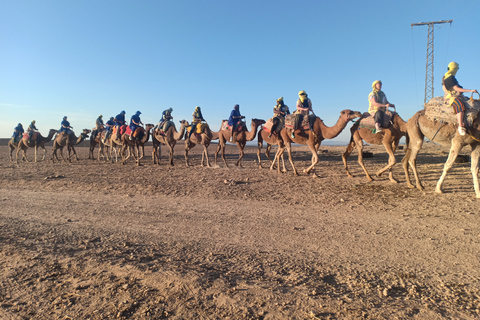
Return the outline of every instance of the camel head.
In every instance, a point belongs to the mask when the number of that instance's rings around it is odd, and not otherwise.
[[[347,122],[353,120],[362,116],[362,113],[358,111],[354,111],[347,109],[340,111],[341,116],[340,117],[346,120],[344,121]]]
[[[92,130],[88,129],[83,129],[83,130],[80,136],[84,138],[82,139],[84,139],[88,138],[88,134],[91,133]]]
[[[184,118],[183,120],[180,120],[179,122],[181,125],[182,126],[188,127],[189,125],[188,120],[187,122]]]
[[[145,127],[146,131],[149,131],[154,128],[154,125],[152,124],[146,124]]]
[[[253,126],[257,127],[261,126],[261,125],[266,123],[266,121],[262,119],[258,119],[254,118],[252,120],[252,128]]]

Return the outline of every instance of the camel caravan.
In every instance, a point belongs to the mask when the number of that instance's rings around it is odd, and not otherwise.
[[[53,139],[52,161],[58,160],[57,150],[65,162],[69,162],[74,158],[78,161],[74,146],[90,137],[89,159],[118,162],[120,156],[123,166],[131,156],[138,166],[145,155],[144,145],[152,137],[152,164],[160,164],[162,144],[168,147],[168,165],[174,166],[174,147],[178,141],[184,140],[185,152],[185,165],[189,167],[189,151],[197,145],[203,146],[201,165],[211,167],[208,151],[211,141],[218,140],[214,161],[215,167],[220,150],[224,166],[229,167],[225,155],[226,143],[236,144],[240,153],[234,165],[241,167],[246,143],[257,138],[257,165],[262,169],[261,154],[264,141],[266,145],[265,155],[270,163],[269,170],[274,170],[276,166],[279,173],[287,172],[284,157],[285,148],[294,174],[298,176],[292,151],[292,143],[309,146],[311,154],[311,164],[302,171],[317,178],[315,167],[319,161],[318,150],[323,140],[336,138],[346,127],[350,121],[355,121],[350,128],[351,138],[342,157],[347,176],[352,178],[347,161],[349,156],[356,148],[358,155],[357,161],[369,181],[373,180],[365,165],[363,154],[364,144],[383,145],[388,156],[388,163],[375,174],[379,177],[388,170],[390,182],[397,183],[392,170],[396,163],[395,152],[401,139],[405,137],[405,153],[402,164],[407,186],[424,190],[417,171],[416,160],[425,138],[451,148],[441,176],[434,191],[441,193],[444,180],[462,148],[467,145],[471,146],[471,169],[476,197],[480,199],[480,191],[478,178],[480,149],[480,99],[475,100],[473,94],[479,91],[460,87],[455,77],[459,65],[452,61],[443,80],[444,97],[436,97],[424,105],[424,109],[419,111],[406,122],[396,111],[396,107],[388,101],[382,89],[382,82],[378,80],[372,83],[372,91],[369,96],[369,110],[364,113],[347,109],[341,111],[337,121],[332,127],[326,126],[322,119],[313,113],[312,104],[305,91],[300,91],[295,110],[291,113],[281,97],[273,109],[273,117],[267,120],[253,118],[249,130],[240,112],[239,105],[235,105],[228,120],[223,120],[217,133],[212,131],[202,115],[200,107],[196,106],[191,123],[184,119],[180,121],[178,131],[172,116],[173,108],[163,111],[161,120],[155,125],[141,123],[139,110],[127,124],[124,111],[104,123],[101,115],[97,118],[95,128],[83,130],[79,137],[75,136],[65,116],[60,130],[51,129],[45,138],[38,132],[33,120],[26,133],[20,123],[16,128],[13,136],[9,143],[11,162],[16,149],[16,164],[22,151],[22,161],[27,161],[26,151],[30,148],[35,148],[35,163],[39,146],[43,151],[43,161],[46,154],[45,144]],[[411,183],[409,169],[413,170],[416,186]],[[273,160],[270,154],[273,146],[278,146]],[[68,152],[65,158],[62,150],[66,145]],[[94,158],[94,150],[98,144],[98,155]],[[468,92],[472,93],[471,97],[463,96]]]

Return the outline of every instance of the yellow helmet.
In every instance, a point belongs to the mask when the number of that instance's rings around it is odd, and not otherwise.
[[[303,90],[302,90],[298,93],[300,97],[301,96],[303,96],[301,95],[307,96],[306,92]]]
[[[283,97],[281,97],[277,99],[276,102],[279,103],[281,101],[283,101]]]

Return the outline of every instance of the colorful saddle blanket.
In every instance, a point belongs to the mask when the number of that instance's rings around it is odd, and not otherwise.
[[[32,136],[31,140],[34,141],[36,140],[39,134],[38,132],[34,132],[32,135]],[[30,133],[27,132],[23,133],[23,135],[22,139],[28,140],[29,138],[29,134]]]
[[[438,121],[448,123],[452,123],[457,124],[457,120],[452,107],[445,103],[443,97],[433,97],[429,102],[424,105],[425,114],[427,118],[433,121]],[[465,108],[465,115],[464,119],[469,127],[471,126],[477,115],[480,110],[480,100],[476,100],[462,96],[462,100],[464,104]]]
[[[124,133],[127,135],[132,136],[134,138],[142,138],[145,133],[145,129],[142,127],[138,127],[132,135],[132,131],[130,127],[128,126],[127,126]]]
[[[302,124],[300,125],[298,129],[302,129],[306,130],[310,128],[309,124],[309,120],[313,122],[316,117],[315,115],[311,114],[307,116],[303,116]],[[285,117],[285,127],[289,129],[293,129],[295,120],[295,114],[290,114]]]
[[[210,128],[209,127],[207,123],[200,123],[196,126],[194,134],[199,134],[203,133],[206,128]],[[186,128],[187,132],[190,132],[192,128],[192,125],[190,125]]]
[[[241,121],[239,121],[235,130],[235,132],[239,132],[244,131],[246,130],[246,126],[245,122]],[[230,131],[232,130],[232,126],[228,125],[228,120],[224,120],[222,121],[221,130]]]
[[[374,117],[367,112],[365,112],[359,120],[360,122],[359,128],[365,128],[373,130],[375,129],[375,122]],[[388,128],[390,124],[391,118],[392,120],[395,114],[395,113],[390,111],[386,111],[385,114],[383,123],[381,124],[382,128]]]
[[[265,132],[270,133],[271,131],[272,125],[273,127],[273,122],[272,118],[271,118],[267,120],[265,124],[263,124],[262,129]]]
[[[126,125],[122,125],[121,127],[120,125],[120,129],[119,134],[121,135],[125,133],[127,128],[129,127]],[[116,134],[117,130],[117,129],[116,125],[113,129],[113,134]]]

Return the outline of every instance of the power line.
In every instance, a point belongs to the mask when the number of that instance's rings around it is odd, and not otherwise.
[[[426,25],[428,26],[427,54],[426,59],[426,66],[425,89],[425,94],[424,103],[426,103],[433,98],[434,90],[434,24],[443,24],[448,23],[452,24],[453,20],[440,20],[442,21],[437,21],[416,23],[412,23],[410,27]]]

